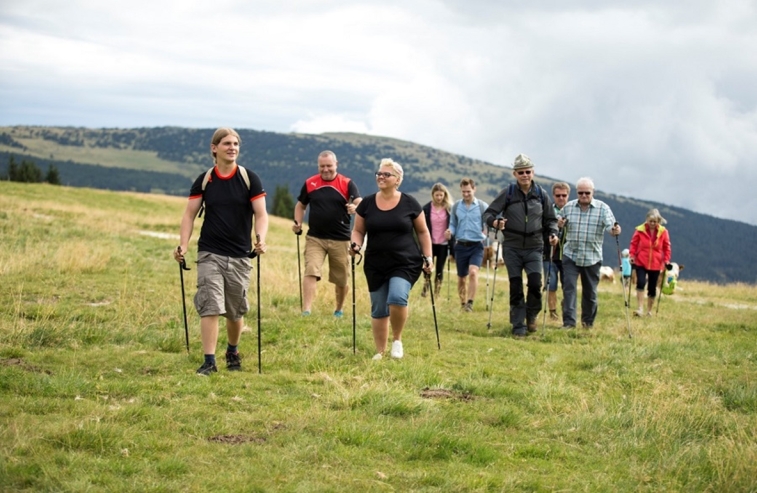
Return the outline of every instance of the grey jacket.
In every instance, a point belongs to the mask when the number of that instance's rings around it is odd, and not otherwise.
[[[511,248],[528,249],[543,248],[546,240],[549,236],[558,234],[557,222],[552,201],[548,193],[542,187],[541,191],[546,209],[542,205],[542,200],[535,188],[538,184],[533,183],[528,193],[524,194],[517,185],[513,187],[512,194],[508,202],[509,186],[502,190],[484,213],[484,221],[490,228],[500,214],[507,220],[505,228],[502,232],[504,237],[503,246]]]

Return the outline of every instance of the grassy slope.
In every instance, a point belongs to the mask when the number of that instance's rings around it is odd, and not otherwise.
[[[757,326],[757,296],[753,288],[740,285],[718,286],[681,280],[682,291],[662,301],[659,317],[631,321],[635,337],[629,341],[619,285],[602,285],[597,328],[591,332],[547,329],[526,340],[513,340],[505,335],[507,285],[500,270],[495,297],[494,329],[487,331],[483,281],[475,314],[460,314],[453,296],[435,300],[443,350],[437,351],[430,302],[413,289],[404,360],[373,362],[367,294],[362,274],[357,276],[357,355],[352,354],[351,305],[341,321],[331,318],[331,289],[322,284],[313,317],[299,318],[296,244],[286,219],[272,219],[269,253],[262,260],[263,375],[256,374],[255,313],[248,322],[254,329],[242,338],[245,372],[202,378],[193,374],[201,359],[197,316],[191,306],[194,269],[187,274],[191,354],[185,352],[177,267],[169,255],[177,240],[144,235],[140,231],[175,234],[184,205],[181,198],[0,182],[0,396],[0,491],[682,491],[757,491],[757,357],[753,348]]]

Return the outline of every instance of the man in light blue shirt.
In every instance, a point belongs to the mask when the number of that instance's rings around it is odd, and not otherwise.
[[[563,249],[563,291],[564,295],[563,310],[563,328],[569,329],[576,327],[577,282],[580,275],[582,285],[581,318],[583,328],[592,328],[596,316],[598,303],[597,291],[599,280],[599,272],[602,262],[602,249],[604,233],[608,232],[613,236],[619,236],[621,231],[609,206],[603,202],[593,198],[594,184],[590,178],[579,178],[576,187],[578,198],[567,203],[564,207],[557,226],[565,229],[565,243]]]
[[[463,198],[454,204],[451,211],[449,229],[445,232],[445,236],[449,241],[454,235],[455,239],[454,255],[456,263],[458,276],[458,293],[461,301],[462,309],[466,312],[472,312],[478,281],[478,272],[483,260],[484,247],[483,242],[485,240],[483,214],[488,207],[487,203],[475,198],[475,184],[472,178],[463,178],[460,183],[461,194]],[[466,289],[466,279],[469,281]]]

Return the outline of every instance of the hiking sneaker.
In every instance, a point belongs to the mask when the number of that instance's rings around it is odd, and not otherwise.
[[[640,309],[637,310],[633,312],[633,313],[635,317],[642,317],[643,315],[643,311]]]
[[[473,302],[474,301],[470,300],[463,305],[463,310],[468,313],[473,312],[473,308],[472,307]]]
[[[394,358],[398,359],[402,358],[404,354],[403,349],[403,345],[401,341],[399,340],[395,340],[392,344],[392,346],[390,354],[392,358]]]
[[[523,338],[527,337],[528,334],[527,331],[520,329],[518,330],[513,330],[512,333],[513,338]]]
[[[238,351],[234,353],[226,352],[226,362],[228,371],[241,371],[241,357]]]
[[[343,315],[343,311],[341,310],[336,310],[333,315],[337,318],[341,318]]]
[[[553,321],[558,321],[559,319],[559,317],[556,310],[550,310],[549,318]]]
[[[212,363],[206,362],[203,363],[203,364],[196,372],[198,375],[207,376],[218,371],[216,365]]]
[[[372,360],[377,361],[382,360],[383,356],[382,353],[376,353],[372,358]]]
[[[537,331],[537,323],[536,319],[532,319],[534,320],[527,320],[527,330],[529,333],[533,333]]]

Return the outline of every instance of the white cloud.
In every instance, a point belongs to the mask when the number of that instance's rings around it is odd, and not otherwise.
[[[521,151],[533,157],[540,174],[571,181],[589,174],[604,191],[664,202],[757,224],[757,202],[749,188],[757,177],[757,26],[757,9],[751,0],[676,2],[617,0],[535,0],[526,5],[478,0],[345,1],[200,1],[138,0],[127,2],[13,0],[0,4],[0,124],[51,124],[101,126],[177,125],[210,127],[220,125],[298,132],[350,131],[387,135],[506,165]],[[716,200],[712,197],[736,197],[740,200]]]

